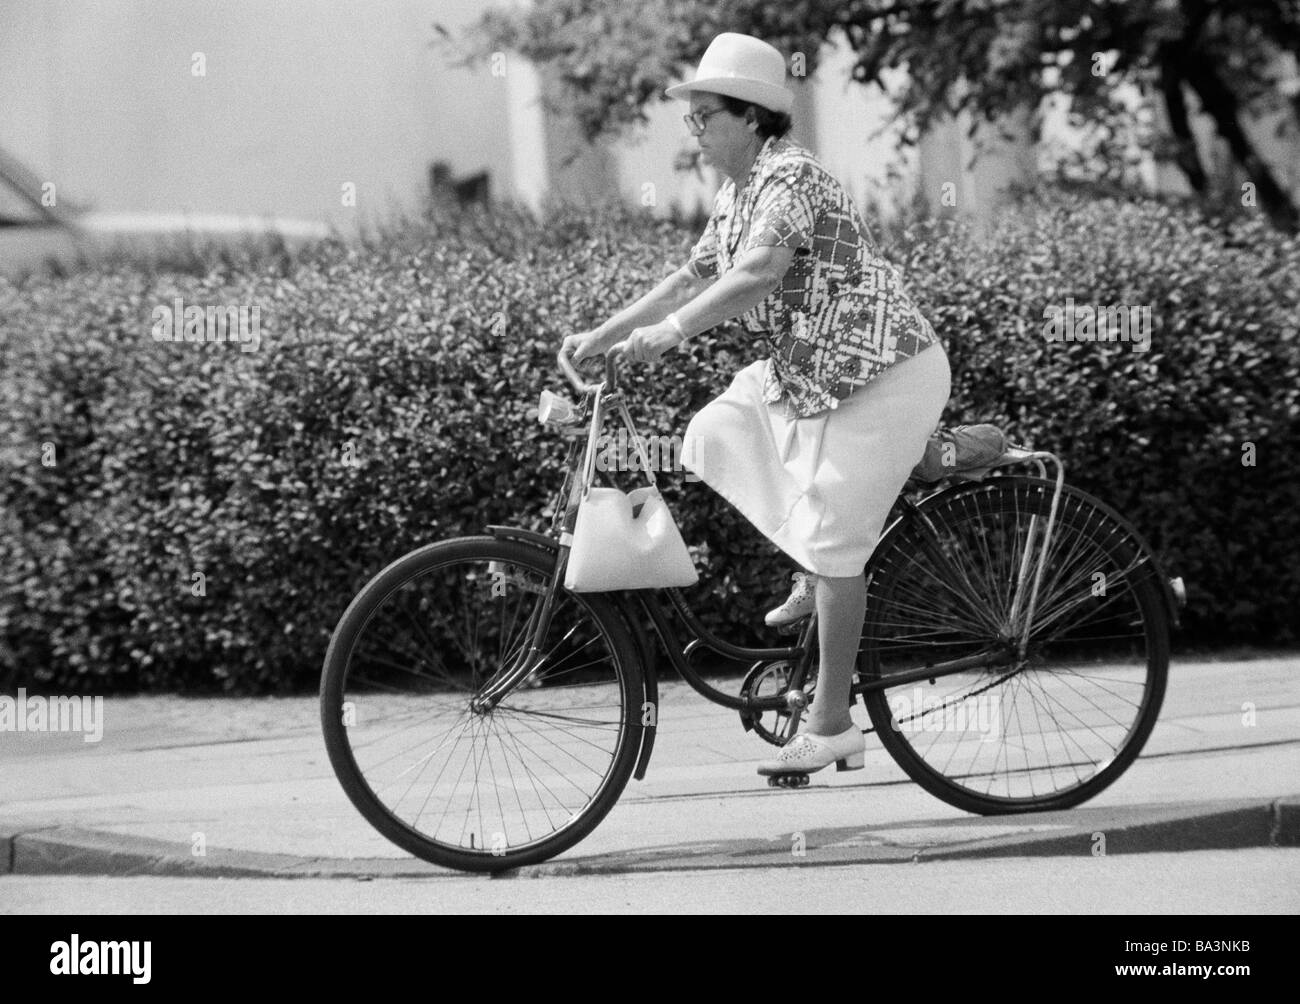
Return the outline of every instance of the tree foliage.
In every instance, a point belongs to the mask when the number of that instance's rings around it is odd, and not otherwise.
[[[816,68],[818,49],[828,39],[846,40],[855,54],[852,77],[863,84],[880,84],[887,70],[906,69],[906,83],[894,93],[907,142],[913,142],[937,119],[964,109],[987,121],[1020,109],[1038,110],[1047,94],[1065,93],[1083,121],[1114,117],[1116,88],[1132,84],[1164,112],[1171,155],[1196,193],[1206,194],[1211,183],[1191,131],[1192,101],[1209,115],[1273,221],[1294,231],[1300,218],[1294,200],[1243,124],[1245,117],[1282,110],[1292,130],[1300,113],[1295,77],[1284,79],[1287,55],[1300,60],[1300,0],[781,0],[648,0],[629,4],[600,0],[541,0],[517,11],[490,10],[457,37],[440,28],[443,44],[470,65],[498,51],[514,51],[549,69],[561,83],[562,103],[591,139],[646,119],[645,106],[662,98],[664,86],[690,70],[717,32],[738,31],[763,37],[789,56],[803,52],[809,73]]]

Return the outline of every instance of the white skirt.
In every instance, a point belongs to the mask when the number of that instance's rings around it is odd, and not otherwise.
[[[895,364],[841,401],[837,408],[808,418],[788,418],[782,405],[766,405],[762,396],[765,359],[745,367],[736,375],[727,391],[704,407],[690,422],[683,441],[682,464],[734,505],[765,536],[807,571],[838,578],[861,574],[878,541],[890,510],[910,473],[921,457],[949,396],[951,376],[947,356],[937,343],[915,356]]]

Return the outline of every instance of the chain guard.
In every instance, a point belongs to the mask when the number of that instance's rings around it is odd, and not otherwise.
[[[782,695],[788,690],[794,666],[787,659],[777,661],[756,663],[747,674],[742,684],[741,695],[750,699]],[[740,718],[746,731],[753,731],[768,743],[779,747],[787,744],[796,732],[803,713],[802,708],[792,722],[792,712],[782,709],[759,712],[740,712]],[[816,673],[810,673],[803,688],[810,702],[814,692]]]

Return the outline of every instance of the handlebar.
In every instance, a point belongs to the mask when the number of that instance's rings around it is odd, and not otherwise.
[[[577,392],[584,394],[594,392],[601,384],[586,382],[566,355],[561,350],[557,355],[558,365]],[[607,393],[617,388],[617,362],[620,351],[617,345],[608,350],[605,354],[605,377],[604,388]]]

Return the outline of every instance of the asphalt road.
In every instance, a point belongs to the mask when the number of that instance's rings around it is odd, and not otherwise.
[[[506,914],[712,914],[717,913],[778,914],[820,912],[835,914],[1292,914],[1300,912],[1300,849],[1251,849],[1103,857],[1012,858],[905,865],[807,866],[796,861],[765,868],[499,879],[457,876],[361,881],[353,879],[259,879],[93,878],[62,876],[0,876],[0,913],[133,914],[211,913],[332,914],[431,913]],[[1219,925],[1215,937],[1233,937]]]

